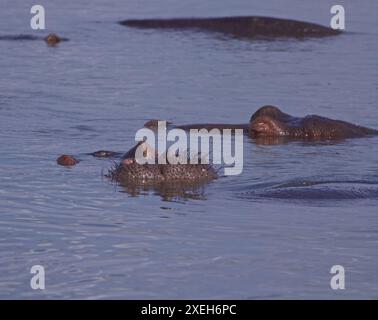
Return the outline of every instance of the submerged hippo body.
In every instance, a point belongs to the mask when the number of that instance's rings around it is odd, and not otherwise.
[[[263,137],[284,137],[296,139],[325,140],[334,140],[361,137],[369,135],[374,135],[378,134],[377,130],[372,129],[352,124],[344,121],[331,119],[315,115],[311,115],[304,117],[295,117],[285,113],[276,107],[272,106],[264,106],[252,115],[249,125],[249,135],[256,138]]]
[[[377,130],[356,125],[343,121],[331,119],[315,115],[311,115],[304,117],[295,117],[283,112],[278,108],[273,106],[263,106],[252,115],[249,123],[239,124],[225,124],[209,123],[199,124],[177,125],[171,127],[185,130],[196,129],[198,130],[203,129],[209,130],[216,129],[241,129],[252,138],[259,139],[267,138],[266,143],[271,138],[281,138],[286,140],[290,139],[303,140],[337,140],[361,137],[378,134]],[[149,128],[156,128],[157,124],[157,120],[151,120],[144,125]],[[274,140],[279,142],[280,140]]]
[[[213,32],[219,32],[231,36],[241,38],[268,38],[291,37],[297,38],[316,37],[321,37],[337,35],[342,32],[321,25],[293,20],[266,17],[250,16],[242,16],[240,17],[199,18],[156,19],[125,20],[118,23],[122,25],[130,27],[156,29],[188,29],[201,30]]]
[[[74,157],[70,155],[64,155],[66,154],[59,156],[56,161],[58,162],[56,163],[62,166],[66,166],[68,167],[76,165],[78,162],[79,164],[79,160],[78,160]]]
[[[119,165],[111,172],[110,177],[119,182],[123,182],[141,184],[170,183],[185,183],[194,184],[209,181],[217,178],[217,173],[210,165],[198,164],[139,164],[135,161],[130,160],[129,162],[123,162]]]
[[[60,42],[64,41],[68,41],[68,39],[66,38],[61,37],[53,33],[51,33],[44,37],[43,37],[32,35],[23,34],[15,35],[0,35],[0,41],[19,41],[40,40],[44,40],[48,46],[55,46]]]

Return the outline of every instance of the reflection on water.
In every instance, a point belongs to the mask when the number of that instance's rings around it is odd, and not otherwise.
[[[132,196],[147,195],[152,192],[156,195],[161,196],[162,200],[166,201],[189,200],[187,199],[198,200],[206,200],[205,193],[205,187],[203,183],[201,184],[179,183],[158,183],[150,185],[138,185],[131,183],[124,182],[119,184],[122,186],[122,190]]]

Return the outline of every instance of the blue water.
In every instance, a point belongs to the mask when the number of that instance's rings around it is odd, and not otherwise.
[[[0,299],[81,298],[241,298],[322,298],[378,298],[378,184],[378,137],[349,140],[334,144],[307,144],[296,142],[280,145],[259,145],[246,137],[244,141],[244,171],[238,176],[221,178],[204,187],[196,197],[164,197],[152,189],[135,197],[102,177],[102,171],[111,167],[112,161],[92,158],[83,154],[101,149],[125,151],[133,145],[135,132],[150,118],[169,119],[177,123],[214,122],[246,122],[255,110],[264,104],[272,104],[293,115],[317,114],[378,128],[377,92],[378,87],[377,54],[378,44],[377,1],[338,1],[346,9],[346,34],[336,37],[311,40],[247,41],[227,38],[214,34],[125,28],[115,22],[128,18],[244,15],[261,15],[297,19],[329,25],[331,1],[289,1],[267,0],[262,3],[248,0],[224,1],[120,1],[49,1],[45,4],[47,31],[30,30],[30,9],[35,1],[2,0],[0,8],[0,35],[28,34],[42,36],[52,31],[71,40],[53,48],[47,47],[43,41],[0,41]],[[46,274],[46,290],[32,290],[30,269],[34,264],[44,265]],[[330,269],[334,264],[345,267],[345,290],[332,290]],[[76,154],[83,162],[70,169],[57,166],[55,160],[61,153]]]

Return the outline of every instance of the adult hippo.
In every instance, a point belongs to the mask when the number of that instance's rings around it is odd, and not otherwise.
[[[248,130],[251,137],[259,138],[260,137],[286,137],[294,139],[323,140],[335,140],[362,137],[369,135],[378,135],[378,130],[368,128],[343,121],[328,118],[316,115],[310,115],[303,117],[295,117],[283,112],[278,108],[273,106],[264,106],[255,112],[250,119]]]
[[[263,106],[254,113],[251,117],[249,123],[233,124],[206,123],[202,124],[172,125],[169,121],[170,127],[187,130],[194,129],[204,129],[208,130],[215,129],[241,129],[252,138],[258,139],[261,138],[280,138],[302,140],[337,140],[361,137],[378,134],[377,130],[364,127],[343,121],[331,119],[315,115],[310,115],[303,117],[298,117],[292,116],[283,112],[278,108],[274,106]],[[152,128],[156,128],[158,120],[149,120],[144,127]]]
[[[200,184],[214,179],[218,177],[216,170],[211,165],[205,164],[190,164],[189,158],[187,164],[169,164],[167,153],[160,155],[144,141],[140,141],[132,148],[121,157],[118,152],[108,151],[102,150],[87,154],[100,158],[113,158],[120,159],[119,163],[115,163],[114,167],[110,170],[106,176],[117,182],[127,183],[152,185],[158,183],[178,183],[194,185]],[[57,164],[69,167],[79,164],[80,160],[71,155],[62,155],[57,158]],[[152,159],[154,163],[138,164],[136,154],[139,147],[146,159]],[[167,164],[159,164],[159,160],[164,156]]]
[[[235,17],[199,18],[152,19],[137,19],[120,21],[119,24],[129,27],[155,29],[168,29],[179,30],[186,29],[201,30],[211,32],[218,32],[230,36],[238,38],[297,38],[322,37],[338,35],[342,32],[337,30],[317,24],[293,20],[267,17],[251,16],[237,16]]]

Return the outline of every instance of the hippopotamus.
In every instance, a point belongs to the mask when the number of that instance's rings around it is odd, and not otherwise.
[[[67,167],[76,165],[81,161],[72,155],[63,154],[57,158],[57,164],[58,164],[62,166],[67,166]],[[113,151],[103,150],[99,150],[91,153],[87,153],[84,155],[90,155],[97,158],[116,158],[120,157],[123,153]]]
[[[166,29],[181,30],[186,29],[201,30],[211,32],[218,32],[232,37],[253,39],[266,38],[299,38],[322,37],[338,35],[341,31],[337,30],[317,24],[293,20],[268,17],[250,16],[237,16],[233,17],[197,18],[152,19],[136,19],[120,21],[120,24],[128,27],[158,29]]]
[[[108,176],[112,179],[121,182],[144,184],[169,183],[178,182],[188,184],[198,184],[216,179],[218,175],[215,169],[210,164],[179,164],[170,164],[168,160],[165,164],[159,164],[157,160],[160,157],[167,157],[167,153],[159,156],[156,151],[149,146],[145,141],[140,141],[131,149],[123,155],[120,163],[110,170]],[[153,164],[139,164],[136,159],[136,149],[141,147],[147,159],[153,159],[155,163]]]
[[[166,164],[158,164],[158,157],[168,157],[167,153],[160,155],[154,150],[144,141],[140,141],[132,148],[121,157],[119,163],[115,163],[105,176],[123,185],[141,186],[145,185],[156,186],[158,185],[160,189],[163,188],[164,192],[169,190],[167,183],[172,187],[174,185],[177,190],[181,190],[185,194],[185,188],[199,186],[218,177],[217,171],[209,164],[189,164],[189,160],[187,164],[170,164],[168,160]],[[81,161],[70,155],[62,155],[56,159],[59,165],[70,167],[75,165]],[[111,151],[102,150],[85,154],[100,158],[120,158],[120,153]],[[136,157],[136,150],[140,147],[148,159],[153,159],[155,163],[138,164]]]
[[[278,107],[267,105],[258,109],[251,117],[248,123],[233,124],[219,123],[210,123],[179,125],[175,125],[171,122],[167,122],[168,128],[175,128],[189,131],[191,129],[205,129],[209,131],[213,129],[241,129],[245,134],[258,141],[268,143],[273,141],[274,143],[290,140],[320,141],[329,140],[341,140],[351,138],[359,138],[374,135],[378,135],[378,130],[357,125],[347,122],[328,118],[316,115],[310,115],[303,117],[296,117],[283,112]],[[137,148],[142,142],[140,142],[123,155],[119,152],[105,150],[101,150],[86,154],[99,158],[118,158],[122,156],[121,166],[118,170],[125,172],[121,167],[127,164],[127,174],[131,174],[134,169],[140,173],[144,170],[155,170],[154,175],[160,180],[161,177],[155,173],[162,172],[168,177],[171,173],[178,172],[178,167],[173,165],[169,165],[163,169],[157,165],[151,166],[147,165],[144,167],[135,162],[135,152]],[[70,155],[62,155],[57,160],[58,164],[64,166],[71,166],[75,165],[81,161]],[[205,166],[194,166],[181,164],[179,169],[196,172],[195,170],[209,169],[209,174],[212,170]],[[149,120],[143,126],[152,129],[156,129],[158,124],[158,120]],[[284,140],[274,140],[278,138],[286,139]]]
[[[136,160],[136,151],[138,147],[144,148],[144,154],[157,160],[159,155],[144,141],[140,141],[131,149],[121,156],[119,152],[101,150],[91,153],[84,154],[99,158],[111,158],[119,160],[113,166],[104,176],[112,182],[116,182],[119,185],[128,193],[133,196],[153,189],[154,193],[160,195],[164,200],[169,201],[173,198],[184,199],[204,199],[203,186],[213,180],[218,178],[218,173],[211,165],[199,164],[139,164]],[[57,158],[57,164],[67,167],[72,167],[81,161],[72,155],[63,155]],[[167,153],[159,156],[167,157]]]
[[[58,35],[54,34],[48,34],[44,39],[46,43],[50,46],[54,46],[58,43],[62,41],[66,41],[69,39],[59,37]]]
[[[17,40],[15,41],[34,40],[44,40],[48,46],[54,46],[63,41],[68,41],[68,39],[66,38],[61,37],[53,33],[51,33],[44,37],[43,37],[31,35],[22,35],[24,34],[18,35],[6,35],[0,36],[0,40],[10,41]]]
[[[195,129],[204,129],[208,130],[217,129],[242,129],[244,133],[255,139],[268,138],[282,138],[294,140],[309,140],[313,141],[326,140],[340,140],[350,138],[355,138],[378,134],[377,130],[357,125],[343,121],[331,119],[316,115],[310,115],[303,117],[296,117],[283,112],[279,108],[274,106],[267,105],[258,109],[251,117],[249,123],[233,124],[208,123],[200,124],[174,125],[170,122],[168,122],[171,128],[177,128],[186,130]],[[157,126],[158,120],[151,120],[145,123],[145,127],[153,129]]]

